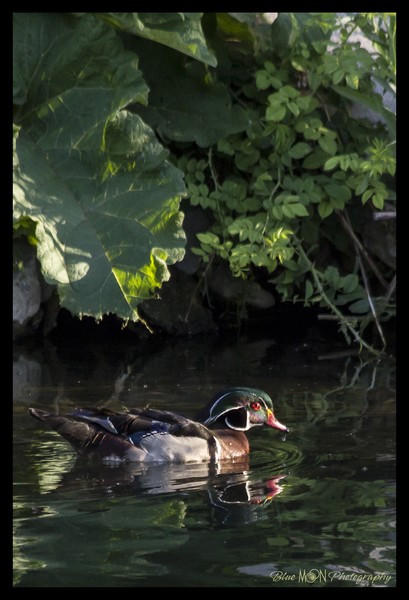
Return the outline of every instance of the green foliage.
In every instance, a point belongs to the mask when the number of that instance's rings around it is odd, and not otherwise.
[[[227,260],[234,275],[244,277],[260,267],[275,275],[271,280],[283,299],[330,308],[340,319],[341,329],[349,341],[351,332],[358,342],[370,320],[390,317],[394,306],[373,298],[381,313],[372,318],[368,293],[354,241],[364,221],[371,219],[372,211],[384,209],[385,202],[394,202],[393,177],[395,173],[394,115],[384,108],[381,95],[374,92],[374,82],[382,85],[384,92],[394,90],[393,45],[388,37],[394,35],[394,16],[356,14],[341,18],[334,14],[280,14],[271,26],[271,42],[256,43],[259,27],[251,27],[257,48],[264,45],[263,51],[238,57],[237,49],[232,47],[229,56],[222,58],[234,74],[229,76],[232,94],[248,115],[249,125],[240,133],[221,138],[204,153],[192,147],[178,158],[177,166],[183,170],[191,204],[210,211],[215,219],[210,231],[197,235],[200,246],[193,251],[206,261],[215,255]],[[351,118],[350,99],[374,110],[385,123]],[[350,39],[357,28],[383,52],[373,54]],[[342,230],[340,215],[351,218],[349,230]],[[334,258],[320,259],[323,246],[329,247]],[[359,322],[350,315],[363,313],[370,317]],[[225,66],[218,71],[222,80],[227,70]],[[336,307],[343,307],[346,317]]]
[[[260,270],[266,273],[283,299],[328,307],[340,318],[343,331],[359,340],[371,319],[378,323],[393,313],[390,295],[378,286],[392,276],[385,266],[363,265],[364,254],[358,243],[363,225],[376,212],[394,203],[395,145],[395,115],[384,106],[381,93],[396,93],[395,15],[387,13],[281,13],[270,25],[257,13],[17,13],[14,28],[14,160],[15,182],[14,227],[16,234],[27,234],[35,244],[46,281],[57,284],[62,305],[78,315],[89,314],[99,318],[110,311],[125,319],[138,319],[137,305],[169,278],[168,265],[183,258],[184,235],[179,201],[186,192],[192,206],[201,206],[214,220],[209,230],[199,233],[196,252],[206,263],[215,255],[228,262],[234,276],[245,277]],[[377,124],[351,116],[351,102],[372,110],[381,119]],[[353,37],[359,30],[374,48],[362,47]],[[377,287],[372,299],[369,282]]]

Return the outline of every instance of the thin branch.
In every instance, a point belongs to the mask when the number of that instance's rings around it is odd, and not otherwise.
[[[191,297],[183,322],[186,323],[188,322],[189,314],[191,310],[195,296],[203,280],[206,276],[212,264],[215,255],[213,254],[210,259],[205,269],[200,277]]]
[[[217,174],[215,171],[214,166],[212,160],[212,149],[210,146],[208,153],[208,163],[210,170],[211,175],[214,185],[216,193],[219,189],[219,185],[218,181]],[[221,212],[219,202],[219,201],[216,197],[216,203],[219,219],[221,223],[223,222],[223,218]]]
[[[210,146],[208,153],[208,163],[215,188],[216,192],[219,188],[218,180],[216,172],[215,172],[212,160],[212,149]]]
[[[369,281],[367,275],[361,256],[362,250],[361,252],[358,243],[360,242],[353,232],[351,224],[347,213],[344,215],[340,215],[342,220],[344,220],[348,227],[348,231],[352,232],[353,236],[353,240],[356,254],[364,285],[367,296],[368,301],[378,332],[382,341],[384,349],[386,346],[386,342],[381,325],[380,324],[375,306],[373,302],[370,287]]]
[[[351,238],[361,254],[366,260],[368,264],[372,269],[379,281],[386,290],[388,288],[388,284],[379,271],[377,267],[369,254],[358,238],[353,230],[351,225],[346,217],[340,211],[336,211],[337,215],[348,234]]]
[[[331,301],[326,294],[314,266],[308,257],[303,248],[300,241],[296,238],[297,248],[301,257],[308,265],[316,286],[323,300],[334,314],[338,317],[339,320],[351,334],[356,341],[370,352],[376,355],[380,355],[381,353],[365,341],[354,328],[351,324],[349,319],[345,317]]]
[[[326,115],[328,121],[331,122],[331,118],[328,111],[326,104],[318,92],[314,92],[316,93],[314,94],[318,99]]]
[[[384,349],[386,346],[386,342],[381,325],[380,324],[376,310],[371,296],[369,283],[365,269],[361,257],[357,248],[356,247],[357,256],[366,292],[369,305],[376,325],[377,329],[382,341]]]
[[[396,273],[393,279],[390,284],[386,294],[385,295],[384,299],[386,304],[388,303],[391,297],[394,293],[396,288]]]

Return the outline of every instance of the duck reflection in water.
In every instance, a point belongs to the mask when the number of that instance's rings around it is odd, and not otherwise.
[[[258,519],[276,496],[283,491],[282,480],[287,476],[282,474],[264,478],[257,478],[256,472],[250,470],[248,461],[215,466],[208,464],[137,464],[133,463],[102,465],[98,466],[80,456],[70,470],[64,474],[58,486],[58,493],[70,495],[74,492],[84,499],[100,498],[101,494],[110,498],[130,496],[140,497],[164,495],[178,496],[187,503],[197,495],[204,492],[209,504],[214,510],[214,515],[217,521],[224,524],[238,522],[251,522]]]

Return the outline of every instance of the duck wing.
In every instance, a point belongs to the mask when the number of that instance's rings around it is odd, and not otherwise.
[[[74,410],[73,416],[93,423],[112,433],[123,436],[137,447],[145,448],[149,438],[151,439],[165,433],[178,438],[186,438],[206,441],[209,451],[209,455],[213,460],[217,455],[217,443],[213,433],[204,425],[174,412],[159,409],[145,408],[130,408],[128,413],[121,413],[105,409],[97,409],[83,408]]]
[[[168,425],[166,431],[176,436],[197,437],[208,441],[213,439],[213,434],[205,425],[173,412],[164,410],[145,408],[130,408],[129,410],[130,414],[135,415],[138,419],[150,421],[152,426],[160,423]]]
[[[134,433],[142,432],[151,430],[152,426],[152,419],[134,414],[118,412],[103,408],[77,408],[70,413],[70,417],[96,425],[115,435],[130,436]]]
[[[77,419],[98,425],[109,432],[118,435],[123,435],[131,438],[134,443],[139,434],[148,433],[168,433],[175,436],[198,437],[202,439],[208,440],[214,436],[208,428],[200,423],[191,420],[174,412],[156,409],[144,408],[131,408],[128,413],[117,412],[106,409],[80,408],[73,411],[70,415]]]

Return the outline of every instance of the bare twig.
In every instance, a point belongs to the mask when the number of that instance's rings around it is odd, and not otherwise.
[[[298,251],[301,257],[308,265],[316,286],[323,300],[330,309],[358,343],[363,347],[373,354],[379,356],[382,352],[376,349],[365,341],[354,328],[351,324],[350,319],[344,316],[332,302],[326,294],[319,278],[316,270],[304,250],[299,240],[295,238]]]
[[[364,285],[369,305],[379,334],[384,348],[386,347],[386,342],[381,325],[380,324],[375,306],[373,302],[368,277],[360,254],[365,255],[366,250],[362,245],[353,231],[347,212],[345,215],[338,213],[344,226],[353,240],[356,254]],[[374,267],[371,258],[371,266]],[[387,286],[386,280],[384,284],[386,288]],[[381,282],[380,275],[379,273],[379,278]]]
[[[216,191],[218,191],[219,187],[218,179],[212,160],[212,149],[210,146],[208,153],[208,163],[210,170],[211,176],[214,184],[215,190]],[[216,199],[216,204],[219,218],[220,222],[223,222],[223,220],[218,199]]]
[[[388,284],[379,271],[368,252],[354,232],[350,223],[348,219],[339,211],[337,211],[337,215],[346,231],[353,241],[359,251],[372,269],[375,275],[386,290],[388,288]]]
[[[386,347],[386,342],[381,325],[380,324],[378,317],[372,298],[370,290],[369,282],[367,276],[361,257],[357,248],[357,256],[362,276],[368,301],[374,320],[384,348]]]
[[[316,92],[315,91],[315,95],[319,101],[326,115],[328,121],[331,122],[331,118],[327,108],[327,106],[325,102],[320,95]]]
[[[388,303],[391,297],[394,293],[396,288],[396,273],[393,279],[390,284],[386,294],[385,295],[384,300],[386,305]]]
[[[206,276],[212,264],[214,258],[214,254],[213,254],[210,259],[204,271],[200,277],[198,282],[192,294],[183,322],[186,323],[188,322],[189,314],[191,310],[195,296],[203,280]]]
[[[208,163],[215,188],[216,192],[219,188],[218,178],[213,165],[212,158],[212,149],[210,146],[208,153]]]

